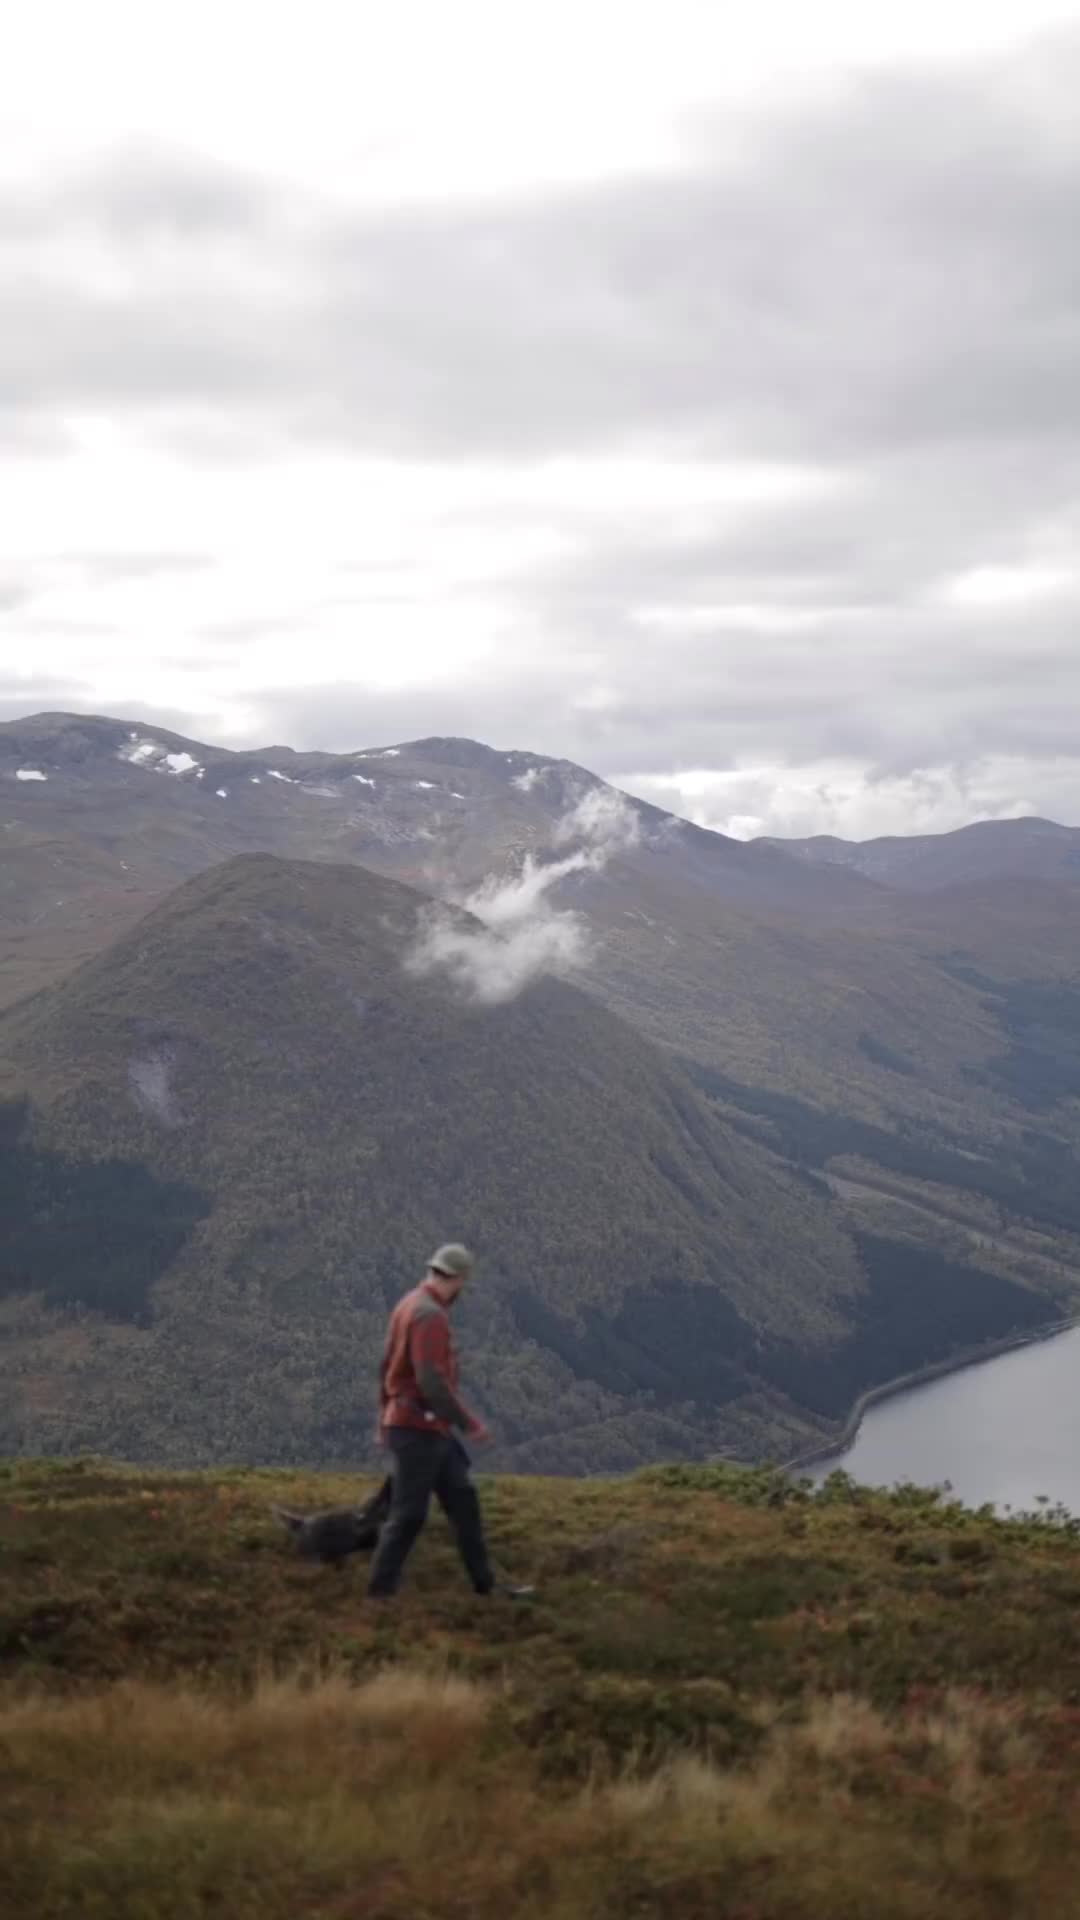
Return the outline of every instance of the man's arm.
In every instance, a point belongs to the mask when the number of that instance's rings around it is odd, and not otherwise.
[[[413,1327],[410,1338],[410,1352],[416,1380],[425,1404],[441,1420],[466,1432],[476,1428],[479,1424],[456,1394],[448,1377],[449,1331],[443,1315],[431,1313],[418,1321]]]
[[[391,1351],[391,1339],[388,1333],[384,1346],[380,1362],[378,1379],[379,1383],[379,1402],[380,1418],[385,1409],[388,1397],[386,1387],[386,1383]]]
[[[374,1436],[377,1444],[384,1445],[384,1420],[386,1415],[388,1399],[386,1384],[391,1346],[389,1334],[385,1342],[379,1368],[378,1381],[378,1407]]]

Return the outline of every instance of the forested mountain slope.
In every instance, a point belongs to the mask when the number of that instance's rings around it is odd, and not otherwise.
[[[843,1416],[858,1391],[890,1374],[1051,1317],[1054,1293],[941,1259],[913,1267],[904,1249],[852,1233],[827,1189],[730,1127],[684,1067],[573,985],[545,978],[500,1005],[475,1004],[443,977],[409,970],[428,903],[407,888],[359,869],[252,856],[225,864],[185,885],[105,954],[0,1018],[0,1086],[6,1130],[0,1257],[6,1396],[0,1444],[43,1451],[83,1445],[142,1458],[346,1459],[368,1449],[375,1364],[387,1305],[415,1277],[432,1240],[453,1233],[476,1241],[482,1264],[464,1316],[479,1400],[499,1428],[503,1460],[564,1470],[616,1466],[676,1454],[785,1452]]]
[[[335,1234],[329,1269],[343,1273],[356,1224],[320,1186],[315,1230],[284,1219],[317,1161],[344,1180],[322,1083],[335,1088],[343,994],[370,1001],[369,969],[393,979],[394,1021],[362,1028],[380,1066],[377,1140],[362,1165],[406,1237],[378,1241],[378,1269],[388,1289],[413,1269],[434,1212],[442,1233],[448,1192],[464,1191],[479,1230],[579,1193],[580,1137],[605,1158],[605,1179],[572,1201],[582,1238],[556,1248],[541,1289],[503,1294],[487,1371],[505,1396],[513,1353],[546,1370],[532,1406],[506,1422],[508,1458],[558,1466],[620,1462],[715,1445],[777,1453],[873,1382],[998,1333],[1010,1317],[993,1290],[1019,1284],[1018,1312],[1052,1318],[1080,1292],[1080,889],[1070,881],[1000,873],[920,893],[706,832],[624,797],[572,764],[454,739],[341,754],[225,753],[159,729],[60,714],[0,729],[0,995],[11,1007],[0,1033],[10,1101],[32,1089],[31,1117],[10,1106],[9,1188],[23,1192],[28,1140],[53,1127],[93,1161],[121,1151],[169,1189],[130,1195],[122,1271],[143,1259],[134,1221],[148,1234],[154,1328],[171,1314],[170,1352],[184,1352],[183,1309],[208,1275],[240,1326],[251,1312],[266,1366],[273,1313],[251,1306],[259,1289],[276,1301],[305,1234]],[[423,902],[404,893],[394,958],[379,957],[369,902],[379,874],[486,913],[493,942],[510,896],[526,951],[522,1000],[479,1016],[441,974],[421,982],[401,962]],[[439,1183],[419,1128],[394,1131],[391,1083],[413,1067],[413,1017],[422,1005],[431,1030],[420,1057],[432,1070],[452,1032],[492,1035],[491,1085],[473,1088],[472,1148]],[[29,1331],[29,1306],[3,1308],[19,1322],[20,1443],[54,1431],[69,1444],[71,1407],[99,1391],[88,1351],[142,1349],[150,1335],[131,1318]],[[724,1205],[669,1131],[672,1102],[769,1189],[800,1197],[798,1217],[776,1214],[772,1240]],[[190,1356],[159,1397],[188,1447],[203,1397],[217,1398],[217,1448],[251,1400],[227,1334],[208,1374],[198,1308]],[[287,1315],[278,1345],[299,1378],[300,1427],[320,1458],[339,1443],[352,1385],[354,1318],[333,1338],[340,1383],[331,1409]],[[590,1103],[580,1104],[572,1071],[520,1083],[518,1029],[541,1008],[576,1009],[589,1041],[548,1036],[545,1059],[593,1057]],[[647,1226],[645,1290],[601,1340],[589,1276],[626,1264],[612,1222]],[[743,1272],[731,1247],[752,1251],[762,1297],[737,1306],[749,1330],[701,1323],[678,1304],[686,1275],[722,1271],[726,1300]],[[722,1354],[744,1384],[705,1419],[679,1409],[715,1389],[689,1385],[698,1351]],[[273,926],[254,938],[249,907],[216,920],[217,882],[233,897],[239,874],[265,891]],[[875,1273],[894,1302],[868,1328],[830,1302],[873,1289]],[[561,1265],[576,1269],[571,1333],[552,1305]],[[340,1108],[347,1139],[371,1118],[352,1090]],[[146,991],[151,1035],[145,1045],[124,1023]],[[269,1226],[254,1232],[269,1194],[253,1182],[261,1166],[276,1168]],[[139,1420],[123,1409],[107,1426],[141,1447]],[[279,1440],[244,1411],[233,1426],[276,1448]],[[357,1030],[345,1026],[350,1088],[358,1085]],[[181,993],[183,1046],[173,1059],[173,994]],[[530,1263],[521,1238],[506,1248],[507,1274]],[[199,1091],[176,1105],[179,1061]],[[427,1084],[417,1111],[438,1114],[443,1096]],[[267,1097],[268,1060],[293,1076]],[[629,1326],[634,1364],[611,1356]],[[363,1376],[383,1295],[364,1335]],[[227,1058],[237,1114],[224,1111]],[[228,1225],[229,1192],[245,1226]],[[767,1345],[779,1331],[797,1355]]]

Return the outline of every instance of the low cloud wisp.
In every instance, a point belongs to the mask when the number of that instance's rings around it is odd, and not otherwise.
[[[476,1003],[493,1006],[510,1000],[545,973],[566,974],[589,963],[588,929],[578,911],[557,908],[549,896],[561,881],[576,873],[601,871],[613,856],[636,845],[641,835],[638,811],[621,795],[606,787],[590,788],[554,825],[552,847],[573,847],[564,857],[544,861],[527,854],[519,873],[506,880],[492,874],[477,889],[454,903],[471,916],[471,925],[438,906],[424,915],[416,943],[406,961],[407,970],[416,975],[444,972],[459,990]]]

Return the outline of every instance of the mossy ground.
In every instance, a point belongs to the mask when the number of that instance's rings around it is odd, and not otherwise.
[[[417,1550],[401,1600],[377,1610],[364,1601],[362,1560],[341,1574],[300,1563],[269,1511],[272,1501],[313,1508],[357,1497],[356,1481],[272,1473],[146,1474],[85,1462],[0,1465],[0,1911],[20,1920],[353,1917],[380,1920],[678,1914],[681,1920],[843,1920],[843,1916],[1080,1916],[1080,1539],[1061,1515],[1003,1523],[911,1489],[882,1496],[836,1481],[812,1499],[763,1473],[667,1469],[620,1481],[491,1480],[482,1490],[496,1558],[539,1591],[526,1602],[475,1601],[461,1578],[437,1516]]]

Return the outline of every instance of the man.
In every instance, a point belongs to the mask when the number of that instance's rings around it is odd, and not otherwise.
[[[380,1429],[391,1456],[392,1492],[390,1511],[372,1565],[368,1592],[375,1599],[396,1593],[407,1557],[425,1522],[432,1493],[436,1496],[453,1530],[468,1577],[477,1595],[490,1595],[495,1583],[487,1552],[479,1503],[459,1433],[481,1443],[490,1437],[483,1423],[471,1414],[458,1396],[458,1367],[448,1314],[473,1269],[473,1258],[462,1245],[444,1245],[432,1256],[424,1281],[401,1300],[391,1316],[380,1372]]]

